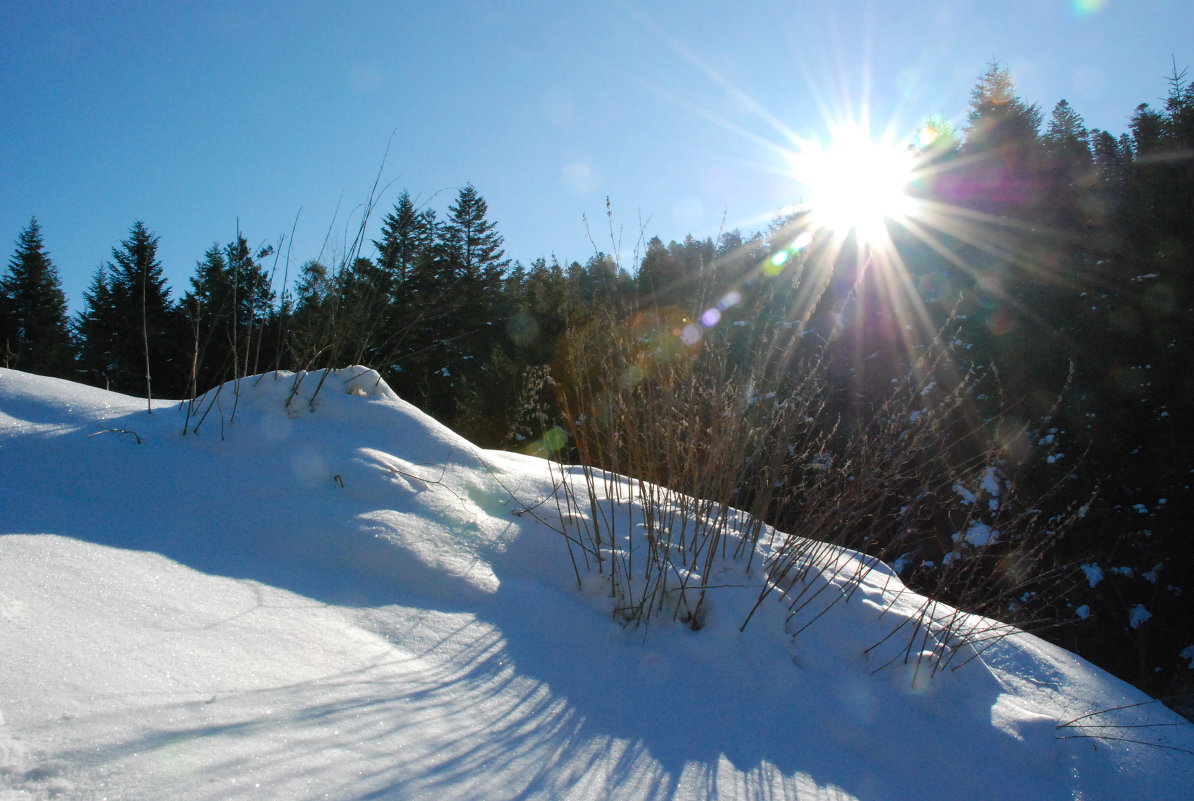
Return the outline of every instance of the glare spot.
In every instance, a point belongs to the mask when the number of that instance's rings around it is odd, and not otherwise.
[[[1084,17],[1092,16],[1106,7],[1108,0],[1071,0],[1071,6],[1073,11],[1077,16]]]
[[[516,344],[523,345],[530,344],[537,336],[539,332],[539,325],[533,316],[522,314],[516,314],[507,321],[507,331],[511,338]]]
[[[930,147],[943,133],[931,125],[927,125],[919,131],[917,135],[917,144],[922,147]]]
[[[593,192],[600,186],[594,170],[590,164],[583,162],[572,162],[562,167],[562,176],[566,185],[572,193],[581,194]]]
[[[626,390],[631,389],[641,383],[645,376],[643,370],[636,365],[632,365],[623,372],[619,384],[621,389]]]
[[[742,296],[740,292],[736,290],[731,290],[717,303],[717,310],[724,311],[731,308],[741,302]]]
[[[557,451],[561,449],[566,445],[568,437],[565,431],[559,427],[554,427],[545,432],[543,439],[544,444],[550,451]]]

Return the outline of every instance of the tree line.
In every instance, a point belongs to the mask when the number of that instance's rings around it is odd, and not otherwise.
[[[630,265],[599,251],[584,263],[539,259],[526,266],[508,259],[484,198],[471,184],[460,190],[442,217],[404,192],[383,220],[378,240],[356,242],[349,255],[331,264],[308,260],[293,280],[280,281],[272,248],[252,248],[243,234],[204,253],[180,297],[166,284],[157,254],[158,236],[138,221],[91,280],[82,308],[72,319],[36,218],[21,232],[0,287],[0,364],[155,398],[190,397],[233,378],[276,369],[313,369],[359,362],[378,369],[399,394],[482,445],[528,449],[549,429],[576,430],[569,388],[584,383],[578,354],[616,340],[635,355],[617,360],[617,386],[639,386],[662,363],[749,365],[759,397],[799,392],[795,375],[824,370],[823,412],[841,432],[870,425],[898,382],[936,346],[947,348],[955,386],[966,386],[972,427],[1000,449],[1002,463],[980,467],[1030,490],[1051,540],[1047,558],[1030,542],[984,550],[1005,574],[1065,566],[1065,578],[1034,584],[1001,603],[1003,619],[1050,621],[1044,634],[1158,695],[1174,696],[1194,690],[1194,543],[1188,535],[1194,442],[1186,416],[1194,384],[1194,111],[1194,84],[1175,68],[1162,106],[1138,106],[1124,134],[1088,129],[1080,113],[1063,99],[1048,114],[1019,96],[1008,71],[994,63],[978,78],[962,130],[930,119],[935,136],[918,150],[915,195],[929,212],[894,231],[888,257],[863,252],[856,242],[817,238],[805,212],[777,217],[765,230],[667,242],[644,235]],[[915,547],[899,559],[906,582],[929,588],[967,552],[949,536],[959,525],[944,506]],[[796,527],[806,510],[795,493],[769,513],[776,525]],[[972,488],[945,485],[959,507],[977,502]],[[942,448],[957,448],[969,435],[942,436]],[[792,486],[807,465],[786,464]],[[897,526],[905,504],[882,511]],[[926,398],[949,382],[921,382]],[[1048,523],[1068,514],[1072,523],[1064,532]]]

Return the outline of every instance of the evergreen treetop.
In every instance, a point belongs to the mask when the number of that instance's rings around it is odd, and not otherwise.
[[[109,300],[119,332],[114,341],[108,378],[112,389],[129,394],[151,393],[150,381],[156,377],[156,392],[161,396],[172,396],[185,388],[176,379],[173,365],[181,359],[179,319],[157,253],[159,238],[151,233],[142,221],[136,221],[131,228],[128,238],[112,249],[112,260],[107,267]]]
[[[1007,69],[993,62],[982,75],[971,94],[967,128],[965,132],[965,146],[969,148],[992,149],[996,150],[1024,145],[1033,141],[1037,137],[1042,121],[1041,109],[1035,104],[1027,104],[1017,95],[1015,86]]]
[[[124,330],[120,323],[113,300],[107,265],[100,265],[94,273],[88,288],[84,293],[84,308],[74,317],[73,326],[79,349],[79,368],[85,380],[107,389],[112,389],[111,375],[114,370],[114,345],[117,339],[130,333]]]
[[[461,189],[454,204],[449,209],[448,218],[442,230],[442,244],[447,258],[455,264],[464,276],[478,278],[494,278],[508,267],[503,246],[503,237],[498,233],[496,223],[487,219],[488,208],[486,201],[470,183]]]
[[[436,215],[433,210],[417,208],[409,193],[403,190],[393,211],[384,217],[380,240],[373,241],[378,254],[377,265],[391,276],[394,282],[399,285],[408,279],[418,260],[425,257],[434,242],[437,231]]]
[[[20,235],[6,275],[0,279],[0,361],[7,366],[37,373],[61,377],[70,376],[73,357],[66,300],[58,273],[44,246],[40,225],[35,216]]]

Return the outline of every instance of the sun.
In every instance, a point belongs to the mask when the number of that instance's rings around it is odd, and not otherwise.
[[[915,149],[892,142],[872,139],[860,127],[835,131],[827,148],[814,143],[803,143],[791,156],[792,175],[808,192],[805,204],[816,228],[843,239],[852,233],[862,245],[875,246],[889,239],[887,224],[905,220],[915,213],[915,199],[908,193],[916,172]]]

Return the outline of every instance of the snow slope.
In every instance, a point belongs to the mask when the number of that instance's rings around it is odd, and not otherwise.
[[[932,677],[901,660],[878,671],[903,645],[866,650],[901,620],[914,618],[921,600],[879,566],[846,602],[812,607],[801,614],[825,614],[795,639],[779,598],[767,602],[743,633],[737,629],[758,591],[729,586],[714,597],[706,627],[695,632],[677,624],[619,625],[596,581],[579,592],[562,538],[525,510],[553,489],[546,461],[477,449],[400,399],[371,371],[353,367],[325,375],[271,374],[227,385],[191,409],[200,431],[182,435],[188,405],[139,400],[56,380],[0,369],[0,800],[20,799],[746,799],[1194,799],[1194,733],[1166,708],[1082,660],[1025,633],[1002,639],[964,666]],[[825,575],[823,597],[840,597],[846,580]],[[739,565],[728,564],[727,586],[752,580]],[[858,557],[844,552],[836,560],[845,575]]]

